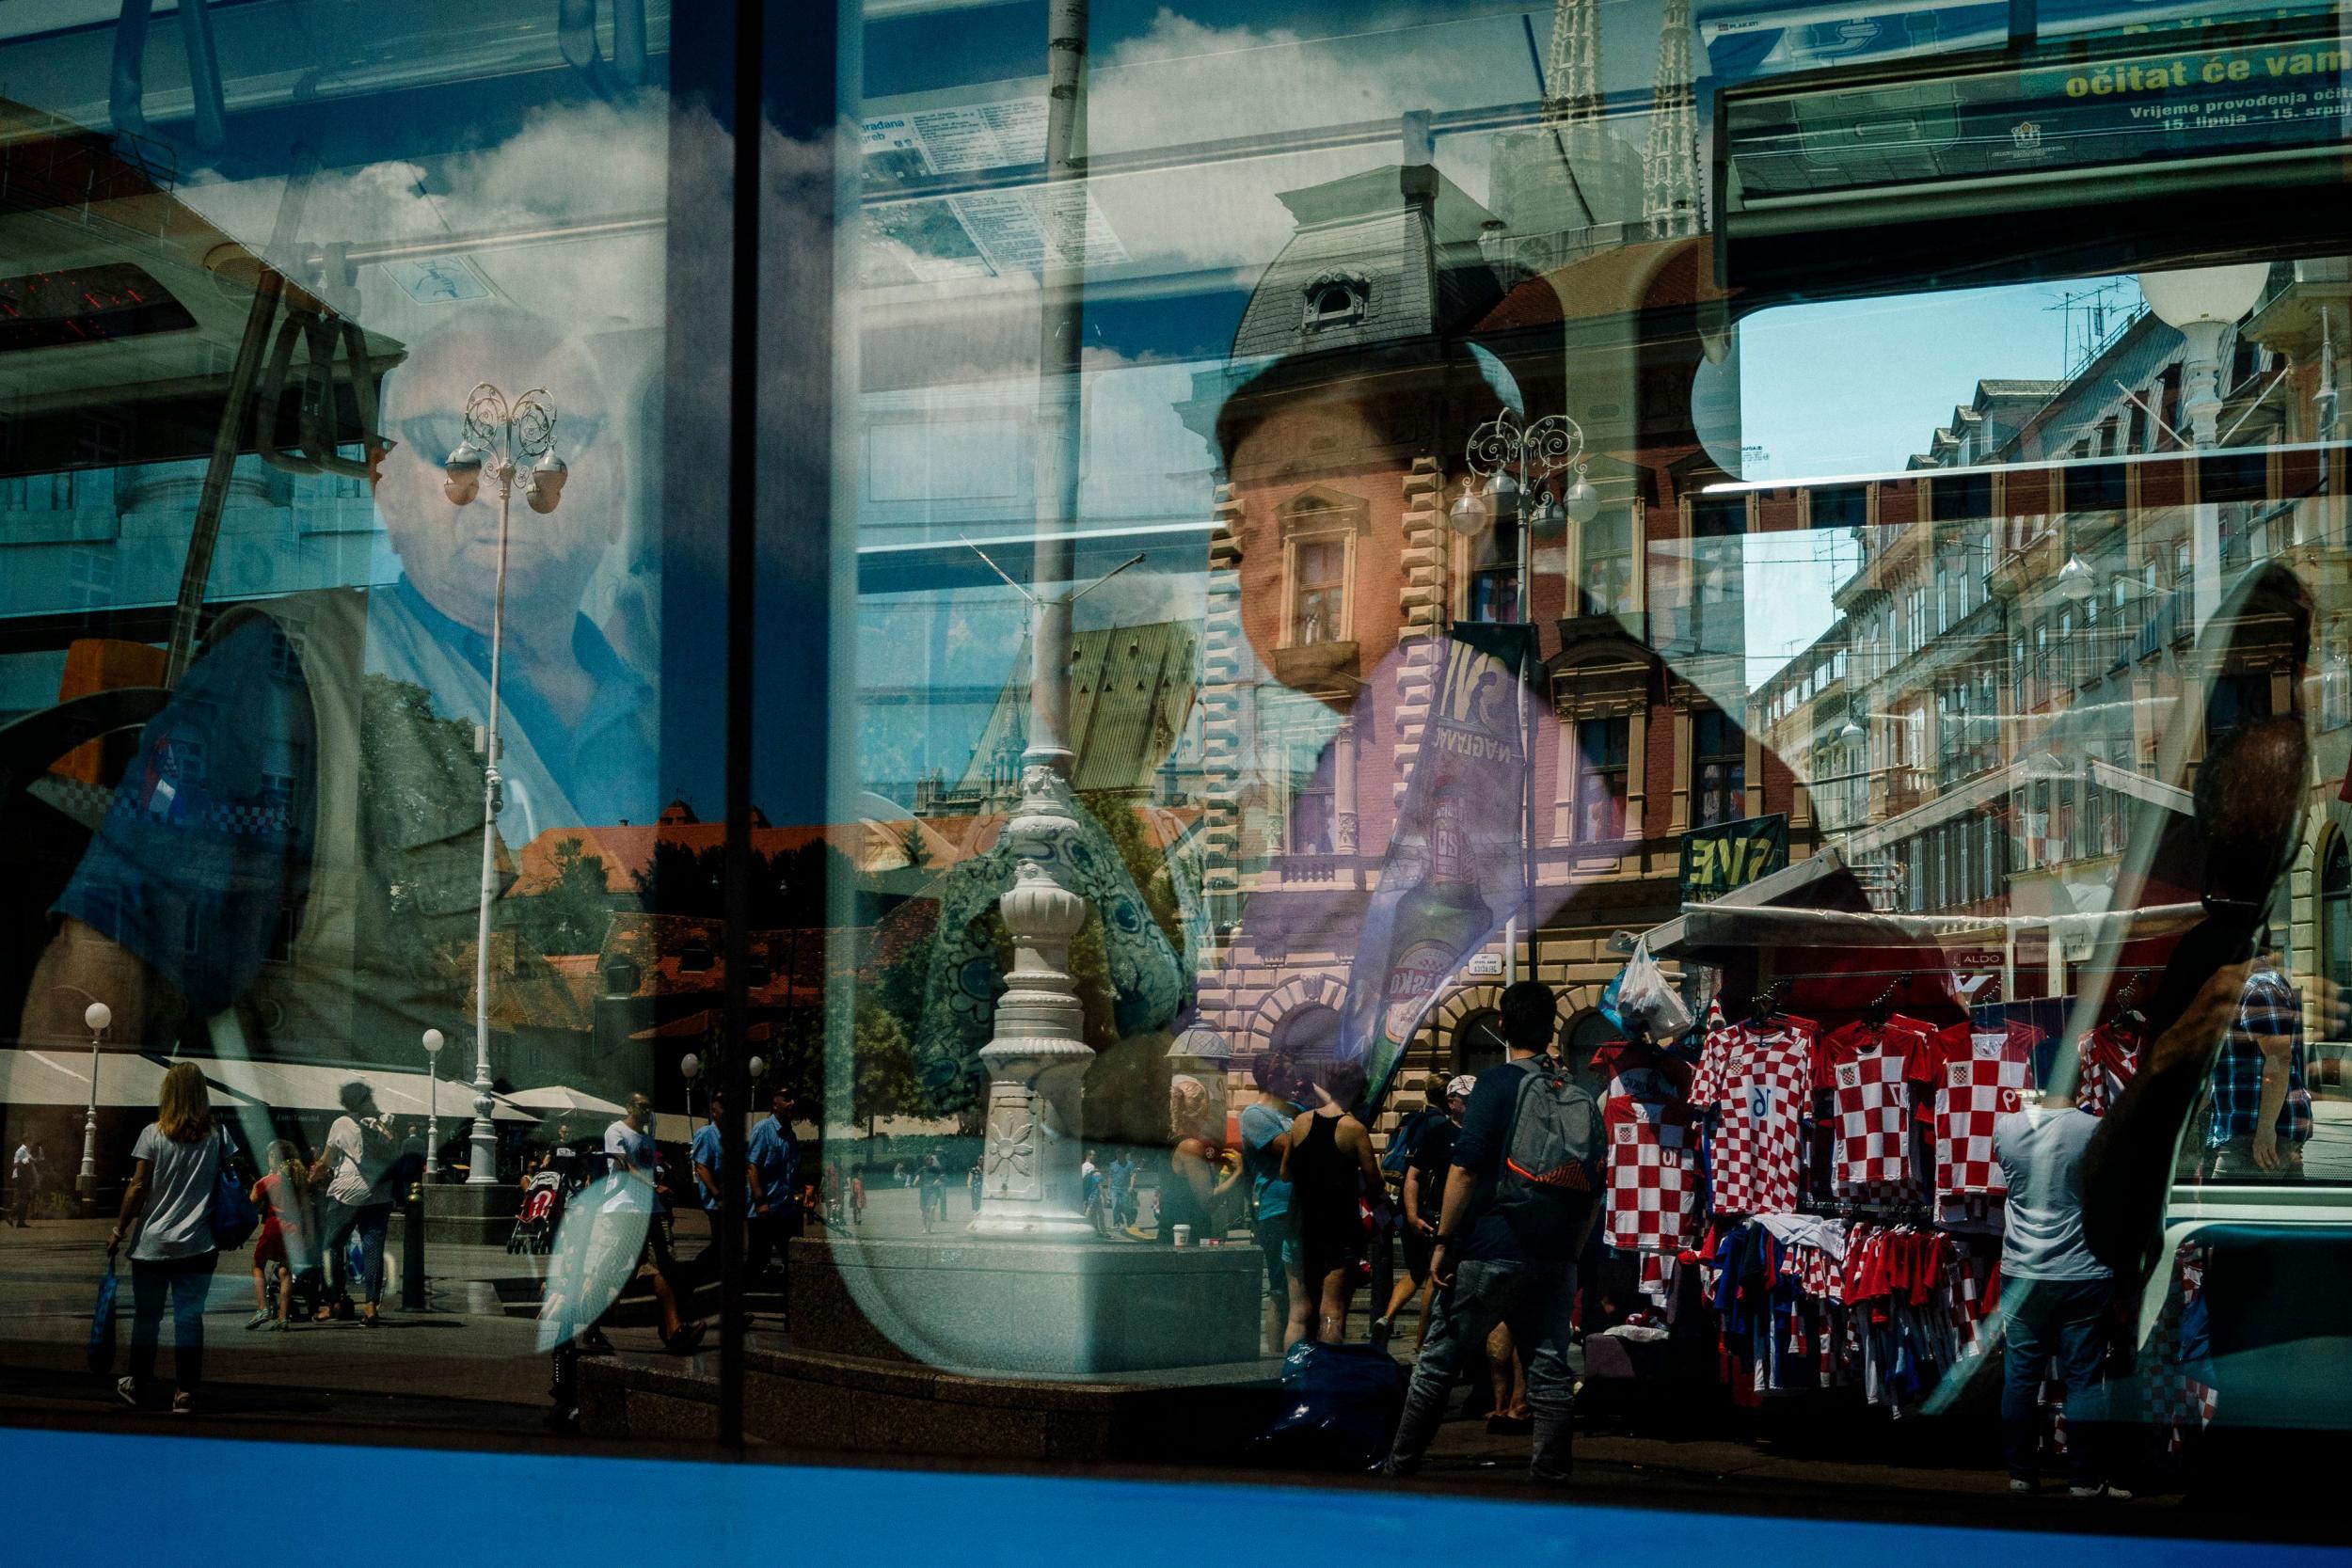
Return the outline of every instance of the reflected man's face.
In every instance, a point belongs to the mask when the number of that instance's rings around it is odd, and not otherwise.
[[[1235,475],[1234,492],[1247,510],[1242,569],[1243,624],[1264,670],[1275,669],[1274,649],[1290,641],[1290,608],[1285,604],[1274,614],[1263,613],[1264,607],[1279,604],[1284,591],[1283,551],[1274,511],[1311,483],[1369,499],[1375,515],[1400,495],[1400,479],[1390,459],[1373,457],[1380,439],[1356,404],[1346,399],[1309,401],[1303,394],[1298,401],[1276,407],[1247,432],[1230,455],[1228,470]]]
[[[568,619],[605,552],[618,539],[628,485],[602,377],[579,349],[523,329],[448,332],[422,345],[386,380],[384,412],[387,434],[399,443],[383,462],[376,490],[377,507],[407,578],[436,609],[480,632],[489,627],[499,529],[499,497],[486,472],[475,499],[460,508],[443,495],[446,458],[465,435],[464,414],[469,391],[480,381],[493,380],[511,402],[533,388],[545,388],[558,408],[554,448],[571,469],[555,511],[543,515],[531,510],[518,483],[510,509],[508,604],[513,627],[540,615]]]

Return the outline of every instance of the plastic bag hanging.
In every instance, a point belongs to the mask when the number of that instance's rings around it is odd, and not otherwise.
[[[1619,980],[1615,1006],[1621,1027],[1645,1033],[1652,1039],[1668,1040],[1684,1034],[1692,1024],[1692,1015],[1664,976],[1643,938],[1639,939]]]

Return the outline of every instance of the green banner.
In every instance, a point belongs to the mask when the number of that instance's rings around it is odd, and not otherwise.
[[[1783,813],[1687,831],[1682,836],[1679,879],[1680,900],[1684,904],[1706,903],[1786,867],[1788,863],[1788,816]]]

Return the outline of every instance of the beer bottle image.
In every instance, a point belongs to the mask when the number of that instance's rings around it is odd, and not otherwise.
[[[1395,956],[1383,984],[1380,1038],[1374,1043],[1372,1060],[1384,1063],[1401,1056],[1422,1008],[1471,944],[1483,941],[1494,926],[1492,912],[1472,880],[1469,842],[1456,791],[1442,784],[1435,794],[1430,828],[1428,871],[1422,882],[1407,892],[1397,905],[1391,950]]]

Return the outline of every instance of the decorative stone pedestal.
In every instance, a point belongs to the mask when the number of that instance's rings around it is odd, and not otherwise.
[[[998,903],[1016,955],[1006,991],[996,1004],[992,1041],[979,1054],[991,1077],[986,1117],[981,1209],[969,1227],[976,1235],[1085,1243],[1095,1235],[1081,1211],[1078,1118],[1081,1084],[1095,1053],[1083,1039],[1083,1013],[1068,966],[1071,942],[1086,923],[1087,902],[1057,881],[1054,869],[1067,863],[1077,829],[1067,786],[1055,768],[1035,765],[1025,770],[1023,804],[1005,829],[1016,859],[1015,884]]]
[[[1072,1377],[1170,1370],[1254,1360],[1258,1353],[1263,1261],[1255,1246],[1172,1247],[1146,1243],[839,1239],[796,1240],[791,1254],[794,1349],[869,1358],[899,1358],[972,1374]]]
[[[423,1188],[425,1232],[427,1243],[504,1244],[512,1233],[523,1196],[519,1186],[508,1183],[486,1186],[428,1181]],[[405,1217],[405,1205],[396,1206],[389,1245],[398,1245]]]

